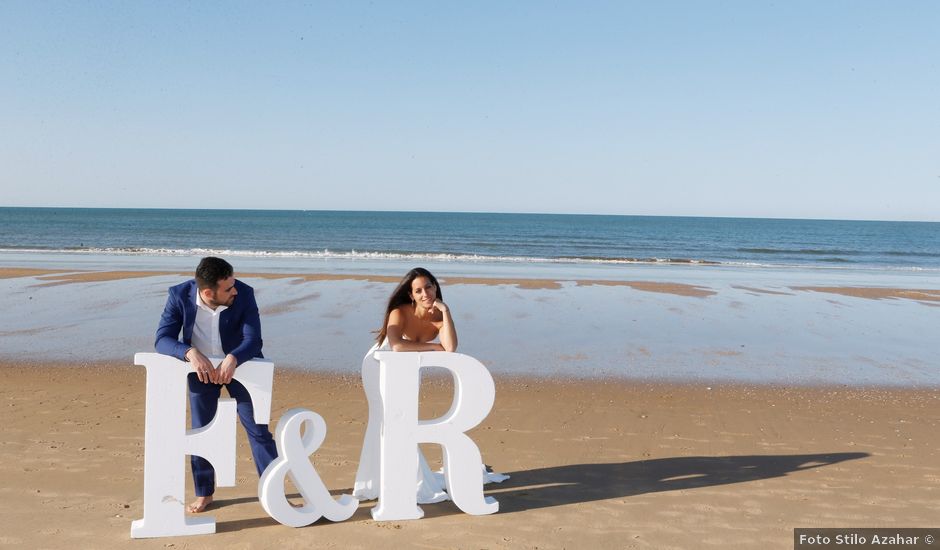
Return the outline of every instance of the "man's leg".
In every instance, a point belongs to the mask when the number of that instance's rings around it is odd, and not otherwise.
[[[221,385],[200,382],[195,373],[189,373],[188,380],[192,428],[200,428],[210,423],[215,417],[221,392]],[[191,468],[193,473],[196,501],[190,505],[189,512],[202,512],[211,503],[215,488],[215,471],[210,462],[199,456],[191,455]]]
[[[226,387],[230,396],[236,400],[238,416],[247,433],[251,449],[256,466],[259,477],[271,462],[277,457],[277,447],[267,424],[257,424],[254,420],[253,407],[248,390],[239,382],[233,379]]]

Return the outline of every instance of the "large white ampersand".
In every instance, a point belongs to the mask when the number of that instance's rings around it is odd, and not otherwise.
[[[294,527],[301,527],[312,524],[322,516],[332,521],[343,521],[354,515],[359,501],[350,495],[341,495],[338,501],[334,500],[308,458],[323,443],[326,433],[326,423],[318,413],[302,408],[294,408],[286,412],[278,422],[275,434],[278,456],[266,469],[259,480],[258,492],[260,502],[269,515],[282,524]],[[304,498],[305,504],[297,509],[287,500],[284,486],[285,476],[289,476],[292,482]]]

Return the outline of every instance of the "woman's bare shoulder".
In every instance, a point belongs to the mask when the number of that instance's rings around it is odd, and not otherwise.
[[[408,323],[409,319],[414,316],[408,305],[402,305],[392,310],[389,314],[389,324],[403,325]]]
[[[397,314],[403,318],[406,318],[413,314],[412,308],[408,304],[404,304],[399,306],[392,310],[391,314],[393,315]]]

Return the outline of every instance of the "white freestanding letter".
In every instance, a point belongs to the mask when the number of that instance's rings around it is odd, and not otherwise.
[[[498,510],[498,503],[492,497],[484,497],[481,470],[482,459],[478,447],[464,432],[476,426],[487,416],[495,401],[495,386],[489,371],[479,361],[467,355],[445,352],[393,352],[384,351],[373,354],[380,364],[379,389],[382,405],[381,430],[379,448],[379,500],[371,515],[376,520],[419,519],[424,513],[416,504],[417,452],[419,443],[437,443],[443,447],[445,483],[451,499],[464,512],[475,515],[491,514]],[[450,411],[438,419],[418,422],[419,372],[422,367],[441,367],[450,370],[454,380],[455,395]]]
[[[142,538],[215,533],[215,517],[188,518],[185,514],[185,456],[189,454],[200,456],[211,462],[215,470],[217,486],[233,486],[235,482],[235,444],[236,404],[234,399],[220,399],[215,418],[205,427],[193,430],[186,430],[186,377],[193,370],[191,365],[169,356],[155,353],[137,353],[134,362],[147,368],[144,476],[144,518],[132,522],[131,538]],[[273,374],[273,362],[254,360],[240,365],[236,370],[234,378],[243,384],[251,395],[256,422],[263,425],[269,423]],[[212,362],[217,365],[220,359]]]
[[[313,523],[323,516],[332,521],[344,521],[353,515],[358,507],[358,500],[349,495],[341,495],[338,501],[334,500],[307,457],[321,445],[326,436],[326,423],[318,413],[301,408],[288,410],[277,423],[275,437],[279,457],[270,463],[260,478],[258,488],[259,500],[270,516],[281,523],[293,527],[302,527]],[[304,507],[294,508],[284,494],[284,478],[288,476],[304,498]]]

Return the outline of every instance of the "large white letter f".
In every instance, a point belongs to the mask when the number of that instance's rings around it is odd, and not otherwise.
[[[172,357],[154,353],[137,353],[134,364],[146,366],[147,372],[144,474],[144,517],[131,523],[131,537],[139,538],[215,533],[215,517],[190,518],[185,516],[185,454],[198,455],[209,461],[215,469],[217,486],[235,486],[235,454],[236,404],[234,399],[220,399],[215,418],[207,426],[192,430],[186,430],[186,377],[192,370],[191,366]],[[250,361],[238,367],[235,376],[248,390],[252,398],[256,423],[267,424],[270,416],[273,363],[264,361]]]

